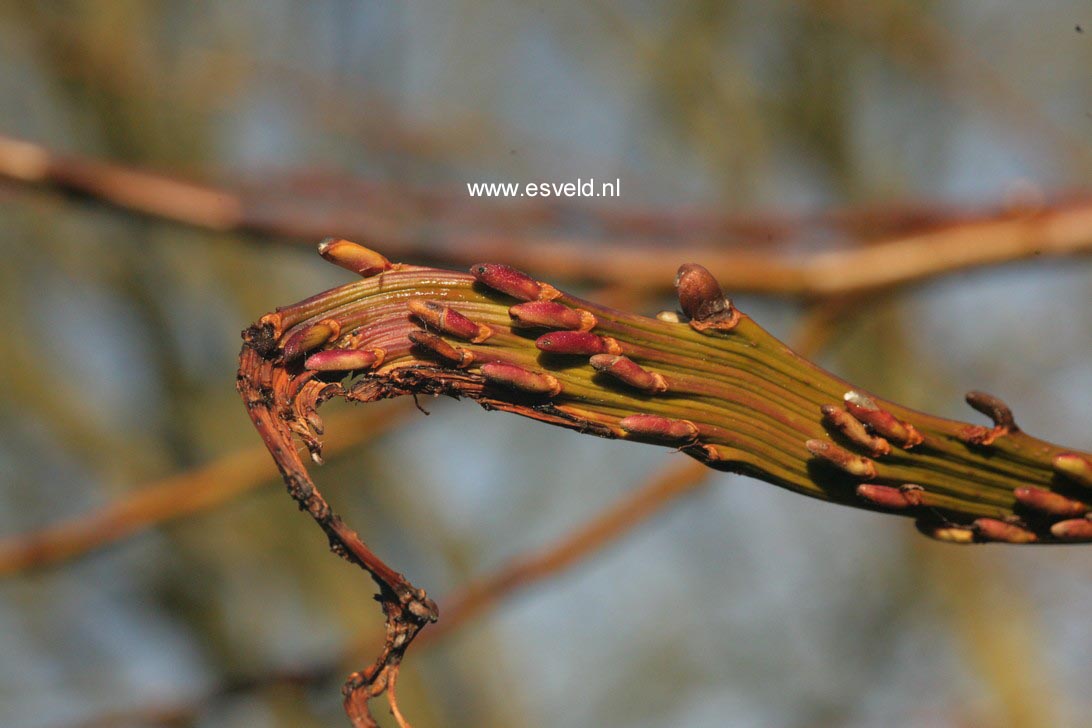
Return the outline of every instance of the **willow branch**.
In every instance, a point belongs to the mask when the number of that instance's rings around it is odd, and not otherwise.
[[[551,235],[519,234],[517,242],[509,228],[498,232],[447,227],[438,232],[435,221],[386,217],[358,205],[317,211],[280,196],[274,201],[215,186],[184,181],[160,174],[82,157],[57,154],[39,145],[0,136],[0,180],[83,196],[124,211],[211,230],[297,242],[319,238],[333,227],[359,239],[377,241],[392,254],[459,265],[502,256],[511,264],[571,280],[640,287],[652,293],[671,289],[662,269],[664,245],[646,243],[650,230],[667,228],[707,236],[702,242],[689,237],[670,248],[681,259],[699,259],[731,290],[814,298],[873,292],[963,270],[1035,258],[1082,256],[1092,253],[1092,200],[1082,199],[1046,206],[991,210],[973,215],[910,215],[918,224],[908,224],[905,212],[893,216],[904,224],[890,226],[895,231],[863,247],[853,246],[811,253],[773,249],[727,249],[718,244],[726,238],[761,240],[772,223],[738,226],[729,237],[730,222],[697,218],[663,220],[647,214],[607,222],[605,228],[632,232],[593,246],[587,240]],[[867,212],[859,214],[831,214],[825,219],[850,232],[870,222]]]
[[[850,506],[911,516],[925,534],[949,542],[1055,543],[1092,540],[1087,488],[1092,487],[1092,455],[1038,440],[1023,432],[1002,400],[980,392],[968,393],[968,403],[991,419],[992,426],[968,424],[920,413],[857,388],[798,356],[732,305],[708,270],[690,263],[681,267],[676,280],[681,311],[648,319],[576,298],[503,264],[475,264],[470,274],[392,263],[378,253],[346,241],[329,239],[320,244],[320,254],[364,279],[275,310],[245,332],[238,387],[295,500],[327,531],[336,550],[373,575],[388,619],[388,639],[376,662],[347,686],[347,709],[357,725],[370,725],[366,699],[381,693],[411,640],[437,613],[428,598],[375,555],[335,517],[316,490],[291,441],[295,434],[315,453],[321,444],[312,427],[317,406],[334,396],[364,403],[407,394],[445,394],[585,433],[674,447],[712,468],[746,474],[808,496]]]

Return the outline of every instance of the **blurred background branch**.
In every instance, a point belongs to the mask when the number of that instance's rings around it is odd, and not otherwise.
[[[0,577],[29,569],[56,565],[176,519],[187,517],[218,507],[258,486],[279,481],[275,468],[263,446],[257,444],[221,457],[214,462],[143,485],[126,497],[100,510],[59,523],[33,533],[0,540]],[[400,402],[380,405],[363,413],[345,414],[331,418],[325,423],[331,433],[323,439],[323,456],[337,455],[403,423],[410,404]]]
[[[591,250],[585,241],[564,232],[543,237],[519,231],[519,217],[509,212],[503,230],[445,230],[446,223],[428,217],[440,206],[445,213],[459,204],[429,205],[422,194],[403,189],[386,190],[370,184],[351,206],[314,196],[310,201],[285,194],[275,182],[271,190],[251,190],[248,194],[178,180],[165,175],[80,157],[60,156],[27,141],[0,137],[0,179],[63,193],[71,193],[128,212],[211,230],[310,244],[331,234],[369,242],[390,254],[458,266],[501,257],[510,264],[551,275],[594,283],[638,286],[650,293],[665,292],[662,253],[668,247],[679,260],[702,260],[733,291],[808,297],[845,296],[867,291],[884,290],[962,270],[1039,257],[1051,258],[1092,254],[1092,201],[1081,199],[993,208],[986,211],[928,211],[923,205],[914,209],[916,225],[907,223],[908,211],[866,209],[816,216],[810,227],[796,220],[717,220],[707,213],[684,217],[643,212],[642,221],[652,228],[700,229],[702,238],[656,239],[637,233],[629,240],[601,240]],[[833,234],[840,227],[858,230],[863,239],[846,237],[833,249],[804,253],[783,243],[799,243],[806,233],[816,237],[825,221]],[[393,219],[380,200],[414,198],[422,202],[410,219]],[[761,236],[765,226],[767,243],[777,229],[783,238],[779,250],[757,238],[761,251],[746,248],[747,233]],[[865,221],[884,229],[893,223],[885,215],[903,223],[897,233],[868,238]],[[735,230],[740,242],[717,245],[711,237],[724,230]],[[581,210],[555,206],[553,218],[579,215]],[[525,226],[541,223],[541,215],[529,207]],[[372,206],[362,208],[359,200],[372,198]],[[633,228],[638,215],[629,214],[628,221]]]

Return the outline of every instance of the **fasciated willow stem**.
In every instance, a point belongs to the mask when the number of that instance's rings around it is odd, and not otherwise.
[[[648,318],[583,301],[503,264],[477,264],[466,274],[388,262],[382,255],[343,240],[322,243],[322,256],[366,277],[265,316],[245,332],[238,386],[294,497],[327,533],[335,550],[366,569],[376,580],[388,622],[388,642],[374,665],[347,684],[346,705],[358,725],[370,724],[360,706],[382,692],[415,634],[437,614],[429,598],[379,559],[329,511],[290,443],[298,435],[317,457],[320,444],[313,427],[315,408],[333,396],[366,402],[407,394],[446,394],[590,434],[675,447],[714,469],[748,474],[805,495],[850,506],[914,517],[921,532],[948,542],[1064,543],[1092,541],[1092,524],[1086,504],[1092,497],[1092,455],[1039,440],[1021,431],[1002,400],[974,391],[967,402],[994,421],[991,428],[924,414],[863,391],[795,354],[733,305],[707,270],[696,264],[682,265],[676,278],[681,312]]]

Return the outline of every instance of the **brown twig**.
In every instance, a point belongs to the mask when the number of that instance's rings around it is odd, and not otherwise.
[[[665,507],[708,483],[709,470],[692,460],[672,461],[632,492],[627,494],[585,523],[535,553],[519,556],[479,579],[457,590],[442,602],[444,619],[416,638],[417,650],[428,649],[528,588],[560,574],[618,540]],[[376,653],[378,646],[370,632],[365,638],[333,657],[303,668],[275,670],[257,677],[233,681],[193,700],[171,706],[154,706],[97,717],[92,721],[79,724],[80,728],[105,728],[137,722],[176,723],[195,718],[218,700],[237,694],[285,684],[310,685],[330,679],[340,667]],[[395,696],[390,702],[392,710],[400,714]],[[388,677],[387,688],[391,690],[394,682]]]
[[[317,212],[279,198],[275,203],[217,187],[180,181],[163,175],[80,157],[59,155],[31,142],[0,137],[0,179],[36,188],[77,194],[125,211],[217,231],[229,231],[297,242],[321,237],[336,229],[342,235],[375,242],[395,255],[461,265],[499,257],[519,267],[539,271],[560,278],[609,285],[636,286],[655,294],[670,290],[662,273],[664,246],[629,238],[589,245],[587,240],[504,231],[449,230],[437,236],[434,220],[418,230],[421,220],[388,218],[358,207]],[[1085,198],[1051,205],[997,209],[924,225],[924,231],[895,233],[867,245],[795,254],[781,250],[724,249],[710,241],[680,240],[670,251],[679,259],[701,259],[728,290],[818,298],[889,289],[963,270],[1027,259],[1092,255],[1092,200]]]
[[[386,691],[392,672],[398,668],[404,653],[423,626],[438,619],[436,604],[425,593],[388,565],[336,514],[312,480],[294,444],[296,435],[306,443],[313,459],[317,459],[322,446],[318,440],[317,407],[339,388],[307,373],[293,372],[262,357],[256,348],[248,347],[242,351],[236,385],[253,423],[282,474],[289,493],[300,509],[307,512],[328,537],[331,551],[369,573],[379,589],[377,597],[386,618],[386,639],[381,651],[370,666],[349,676],[343,688],[345,711],[355,728],[373,728],[376,724],[369,711],[368,701]]]
[[[0,576],[10,576],[26,570],[56,565],[85,555],[165,523],[212,510],[265,483],[273,483],[276,473],[265,448],[257,445],[224,456],[206,465],[158,480],[134,491],[118,501],[93,512],[68,519],[28,534],[10,536],[0,541]],[[392,402],[380,412],[362,413],[346,413],[329,417],[330,435],[324,442],[326,454],[338,453],[398,426],[409,411],[408,404]]]

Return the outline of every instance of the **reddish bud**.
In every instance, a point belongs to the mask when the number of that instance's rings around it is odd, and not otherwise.
[[[621,349],[615,340],[608,337],[601,337],[587,331],[558,331],[545,334],[537,338],[535,344],[540,351],[554,354],[581,355],[587,356],[599,354],[619,353]]]
[[[481,366],[481,373],[488,382],[530,394],[552,396],[561,392],[561,386],[557,379],[551,375],[542,373],[536,373],[516,365],[500,362],[489,362]]]
[[[590,363],[596,370],[610,375],[622,382],[639,390],[650,393],[667,391],[667,385],[662,375],[644,369],[626,356],[610,354],[598,354],[590,357]]]
[[[1052,525],[1050,530],[1053,535],[1060,540],[1071,541],[1092,541],[1092,521],[1085,518],[1081,518],[1061,521]]]
[[[304,365],[306,369],[317,371],[348,371],[371,368],[382,362],[385,352],[381,349],[364,350],[344,349],[331,349],[317,352],[309,356],[305,361]]]
[[[1090,509],[1087,504],[1066,497],[1048,490],[1029,486],[1013,489],[1014,496],[1019,503],[1031,509],[1054,516],[1072,518],[1084,515]]]
[[[306,327],[289,336],[282,347],[284,360],[289,361],[336,338],[340,335],[340,324],[332,319],[324,319],[314,324]]]
[[[425,331],[412,331],[407,335],[411,342],[430,351],[460,367],[468,366],[474,359],[473,353],[453,345],[436,335]]]
[[[363,246],[346,240],[334,238],[327,238],[318,244],[318,251],[323,258],[341,267],[365,277],[371,276],[390,269],[393,265],[384,256]]]
[[[486,264],[473,265],[470,271],[477,281],[488,287],[523,301],[549,300],[557,297],[560,293],[550,285],[536,281],[528,275],[509,266],[501,264]]]
[[[633,436],[666,443],[675,443],[693,441],[698,436],[698,428],[694,423],[688,420],[667,418],[655,415],[645,414],[637,414],[625,417],[619,423],[621,428],[628,434]]]
[[[572,330],[588,331],[595,327],[597,323],[595,316],[588,311],[580,309],[573,309],[554,301],[532,301],[512,306],[509,310],[510,316],[514,319],[517,326],[524,327],[541,327]]]
[[[859,497],[881,507],[895,510],[908,508],[922,505],[924,498],[924,489],[920,486],[909,484],[896,487],[873,484],[862,484],[857,487],[856,492]]]
[[[853,417],[866,425],[875,433],[905,449],[909,449],[921,443],[924,439],[918,431],[911,424],[901,421],[887,411],[882,409],[868,396],[856,391],[852,390],[845,393],[844,398],[846,408]]]
[[[1036,534],[1020,526],[1000,520],[991,518],[980,518],[975,520],[973,525],[979,537],[985,540],[1019,544],[1026,543],[1032,543],[1038,540]]]
[[[805,442],[806,448],[815,456],[856,477],[868,479],[876,478],[877,473],[874,462],[868,458],[856,455],[832,443],[817,439],[810,439]]]
[[[820,408],[824,423],[829,427],[839,432],[847,439],[853,443],[867,450],[872,457],[877,457],[889,454],[890,446],[886,440],[869,434],[862,423],[844,410],[834,405],[824,405]]]
[[[452,308],[438,302],[413,299],[407,303],[409,310],[419,319],[427,325],[445,334],[476,343],[482,342],[492,334],[492,330],[487,326],[476,323]]]
[[[1075,453],[1065,453],[1055,456],[1052,462],[1054,471],[1081,485],[1092,487],[1092,460],[1082,455]]]

